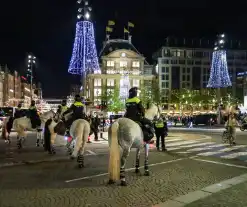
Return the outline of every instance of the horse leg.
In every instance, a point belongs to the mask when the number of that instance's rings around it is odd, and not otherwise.
[[[21,149],[23,147],[23,143],[25,136],[25,131],[22,129],[21,129],[17,131],[17,145],[18,149]]]
[[[40,146],[39,142],[40,144],[40,133],[41,132],[37,131],[37,135],[35,136],[37,136],[36,145],[38,148]]]
[[[145,155],[144,168],[145,172],[144,173],[145,176],[149,176],[150,175],[149,170],[148,163],[148,159],[149,147],[149,143],[145,143]]]
[[[129,157],[130,148],[126,148],[122,150],[124,151],[123,152],[121,157],[121,161],[120,174],[121,186],[127,186],[127,183],[125,177],[125,167],[127,159],[128,155]]]
[[[140,173],[139,166],[140,168],[140,148],[137,148],[136,153],[136,160],[135,173]]]
[[[78,165],[79,168],[83,168],[84,166],[84,155],[83,157],[84,153],[84,150],[85,146],[82,146],[79,151],[77,159]],[[84,145],[83,143],[82,145]]]
[[[50,143],[51,141],[50,146],[50,152],[48,153],[52,154],[56,154],[54,143],[55,143],[56,134],[55,133],[51,133],[51,139]]]

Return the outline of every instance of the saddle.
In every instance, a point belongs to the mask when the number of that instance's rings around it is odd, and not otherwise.
[[[35,117],[30,117],[30,118],[32,129],[35,129],[41,126],[41,118],[40,120],[39,116],[33,116]]]
[[[143,136],[144,142],[150,142],[151,140],[154,136],[155,132],[152,126],[152,125],[151,121],[150,121],[146,119],[142,119],[140,122],[136,122],[141,128],[143,132]]]

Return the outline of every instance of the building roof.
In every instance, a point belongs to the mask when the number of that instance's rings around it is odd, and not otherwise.
[[[112,39],[107,41],[106,41],[103,47],[103,48],[100,53],[100,56],[105,56],[112,52],[116,50],[124,49],[126,50],[130,50],[136,53],[142,55],[139,52],[129,40],[117,39]]]

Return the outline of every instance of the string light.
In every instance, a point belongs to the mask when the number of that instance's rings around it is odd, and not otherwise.
[[[223,88],[231,86],[232,84],[229,76],[227,64],[226,51],[224,50],[217,50],[213,52],[213,54],[211,68],[209,81],[207,87],[212,88]]]
[[[126,100],[128,97],[128,92],[130,88],[130,84],[129,75],[130,74],[126,73],[121,77],[120,84],[120,98],[124,100]]]
[[[68,71],[69,73],[74,74],[81,75],[93,72],[94,73],[101,73],[98,61],[97,52],[95,43],[95,39],[94,30],[92,22],[88,21],[78,21],[76,25],[76,33],[75,38],[72,55]]]

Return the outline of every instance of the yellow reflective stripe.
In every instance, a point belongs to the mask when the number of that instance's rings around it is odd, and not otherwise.
[[[126,103],[133,103],[134,102],[138,104],[140,101],[140,99],[136,97],[132,98],[128,99],[127,98]]]
[[[158,128],[163,128],[164,126],[164,124],[156,124],[154,125]]]
[[[74,105],[76,106],[80,106],[84,107],[85,105],[80,102],[75,102]]]

